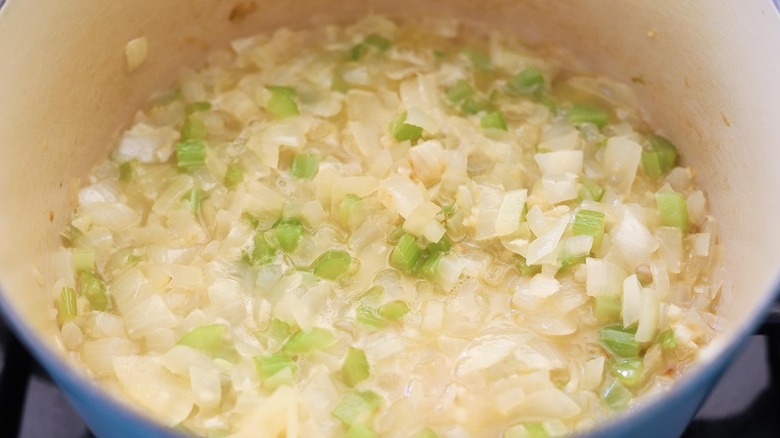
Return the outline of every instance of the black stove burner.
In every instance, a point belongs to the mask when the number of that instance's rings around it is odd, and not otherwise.
[[[746,347],[718,384],[684,434],[682,438],[713,438],[728,437],[775,438],[780,436],[780,416],[777,407],[780,403],[780,306],[776,305],[772,313],[757,335],[750,338]],[[12,438],[95,438],[59,390],[24,348],[4,327],[0,320],[0,436]]]

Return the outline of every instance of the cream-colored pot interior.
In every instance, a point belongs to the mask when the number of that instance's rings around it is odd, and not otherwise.
[[[489,28],[519,34],[530,42],[557,42],[577,54],[589,68],[629,83],[634,76],[644,80],[634,85],[653,124],[681,147],[685,161],[696,168],[720,225],[721,240],[726,245],[728,279],[721,304],[726,332],[716,345],[726,345],[739,329],[744,329],[771,298],[780,265],[780,228],[776,225],[780,212],[776,191],[780,184],[780,130],[777,123],[780,81],[780,22],[771,0],[660,0],[649,2],[617,0],[394,0],[329,1],[317,0],[9,0],[0,12],[0,196],[0,282],[13,308],[54,348],[54,325],[48,300],[51,279],[46,257],[60,242],[58,235],[74,202],[72,185],[107,155],[117,136],[151,92],[170,85],[183,65],[196,66],[207,49],[222,46],[233,38],[284,25],[299,27],[313,19],[328,18],[343,20],[364,15],[367,11],[407,16],[424,14],[454,16],[487,24]],[[149,56],[145,64],[131,75],[125,72],[124,43],[140,35],[149,38]]]

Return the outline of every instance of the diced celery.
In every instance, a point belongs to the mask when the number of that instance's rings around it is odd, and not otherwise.
[[[224,178],[224,184],[227,188],[231,190],[238,186],[242,182],[244,181],[244,176],[242,170],[236,165],[229,165],[226,171]]]
[[[310,180],[316,175],[319,169],[320,157],[314,154],[296,154],[293,158],[291,165],[290,172],[296,178]]]
[[[414,237],[408,234],[404,234],[398,241],[390,255],[390,264],[394,267],[406,273],[413,273],[421,256],[421,252]]]
[[[276,318],[273,318],[266,332],[272,339],[279,343],[283,342],[289,337],[292,332],[291,326],[287,323]]]
[[[364,43],[374,47],[381,51],[385,51],[389,49],[392,45],[392,41],[387,38],[375,33],[371,33],[364,39]]]
[[[75,290],[69,287],[64,287],[61,292],[57,302],[57,307],[58,313],[57,318],[60,325],[74,318],[78,315],[77,302],[77,296]]]
[[[75,272],[79,272],[85,270],[93,270],[95,265],[95,254],[93,248],[79,247],[74,247],[72,250],[73,264]]]
[[[641,160],[644,173],[651,178],[659,178],[667,174],[670,170],[676,166],[678,158],[677,148],[667,139],[661,136],[654,135],[649,138],[649,148],[643,151]]]
[[[604,188],[603,188],[592,180],[584,178],[581,182],[586,190],[589,192],[590,196],[594,201],[599,202],[602,198],[605,192]]]
[[[204,121],[200,116],[194,114],[186,117],[182,126],[180,133],[181,141],[194,140],[205,140],[207,136],[207,130]]]
[[[330,280],[335,280],[348,271],[352,262],[352,257],[346,251],[336,250],[329,250],[320,255],[314,262],[314,266],[313,273],[319,277]]]
[[[350,193],[344,197],[339,205],[338,214],[339,212],[339,219],[342,224],[346,225],[350,225],[350,216],[361,208],[361,199],[359,196]]]
[[[492,64],[489,55],[485,52],[480,50],[472,49],[465,49],[464,53],[471,62],[475,69],[479,71],[488,71],[492,70]]]
[[[383,398],[379,395],[372,391],[352,391],[345,396],[332,412],[332,415],[342,422],[344,425],[349,426],[359,422],[363,422],[369,418],[373,412],[384,404]]]
[[[258,356],[254,358],[257,371],[261,379],[265,380],[270,378],[279,372],[285,369],[291,369],[293,375],[297,370],[297,366],[295,361],[289,354],[282,352],[277,353],[266,356]]]
[[[574,235],[588,235],[593,236],[593,242],[592,249],[597,250],[600,246],[603,239],[605,226],[605,214],[601,212],[583,209],[580,209],[576,214],[574,222],[572,226],[572,231]]]
[[[520,93],[527,94],[532,94],[541,89],[544,85],[545,79],[541,72],[538,68],[532,66],[525,69],[513,77],[508,83],[510,90]]]
[[[460,108],[462,112],[466,114],[473,115],[477,114],[485,109],[485,107],[474,99],[472,98],[466,98],[461,104]]]
[[[622,305],[619,297],[615,297],[602,295],[595,297],[593,309],[594,315],[600,322],[614,322],[620,320]]]
[[[254,236],[254,246],[252,252],[247,254],[249,264],[257,266],[267,264],[273,261],[276,256],[276,248],[265,238],[265,231],[257,231]]]
[[[675,192],[662,192],[656,194],[656,201],[662,224],[666,226],[676,227],[680,229],[683,234],[687,234],[689,227],[689,223],[687,205],[687,200],[682,194]]]
[[[572,255],[567,255],[561,254],[558,259],[559,264],[559,268],[556,274],[561,274],[565,273],[569,271],[576,266],[585,263],[587,255],[578,254]]]
[[[438,272],[439,266],[441,261],[444,256],[444,252],[434,252],[420,261],[418,265],[415,269],[416,274],[422,277],[430,280],[434,278]]]
[[[537,422],[532,423],[525,423],[524,426],[526,430],[528,438],[549,438],[550,436],[544,428],[542,424]]]
[[[614,379],[604,390],[601,395],[605,403],[613,410],[621,410],[627,407],[633,395],[630,390],[623,386],[618,379]]]
[[[668,329],[661,332],[656,339],[656,343],[664,350],[672,350],[676,348],[677,344],[675,335],[673,330]]]
[[[426,249],[431,253],[437,252],[443,252],[445,253],[451,250],[453,244],[451,239],[445,234],[438,242],[432,243],[428,245]]]
[[[484,115],[481,119],[481,124],[482,128],[487,129],[492,129],[504,131],[507,131],[508,129],[506,122],[501,111],[495,111]]]
[[[212,324],[195,328],[180,338],[178,344],[190,347],[204,352],[213,356],[219,355],[224,348],[224,340],[227,329],[226,325],[218,324]]]
[[[513,258],[514,266],[523,276],[527,277],[531,277],[541,272],[541,265],[528,265],[526,260],[523,256],[515,255]]]
[[[185,109],[186,114],[193,114],[199,112],[205,112],[211,110],[212,106],[210,102],[204,101],[200,101],[198,102],[194,102],[187,105]]]
[[[368,426],[361,424],[353,424],[348,430],[344,438],[378,438],[381,436]]]
[[[300,114],[294,97],[296,93],[294,89],[290,87],[276,86],[270,86],[266,87],[271,91],[271,97],[265,109],[276,118],[281,119]]]
[[[275,226],[277,240],[280,246],[284,252],[293,252],[298,246],[301,238],[304,232],[304,228],[298,219],[288,219],[279,221]]]
[[[299,331],[292,335],[282,348],[282,351],[291,354],[303,354],[308,353],[314,350],[320,350],[328,348],[334,345],[337,341],[336,336],[326,329],[320,328],[314,328],[309,331]]]
[[[368,289],[357,297],[358,300],[371,300],[378,299],[384,292],[384,287],[380,285],[375,285]]]
[[[575,125],[589,123],[601,127],[607,125],[609,121],[609,115],[605,110],[595,105],[574,104],[569,115],[569,122]]]
[[[111,311],[111,305],[106,286],[102,278],[95,272],[91,270],[83,270],[78,273],[77,291],[79,295],[86,297],[89,302],[92,309],[99,311]]]
[[[352,347],[349,347],[348,351],[341,369],[341,376],[348,387],[353,387],[370,376],[370,368],[365,354],[363,350]]]
[[[403,301],[398,300],[383,305],[378,308],[377,313],[383,318],[387,320],[396,320],[400,319],[405,315],[411,310],[408,304]]]
[[[439,437],[437,433],[431,429],[427,427],[418,432],[412,437],[415,438],[437,438]]]
[[[176,144],[176,158],[178,170],[185,172],[204,165],[207,153],[207,150],[205,142],[201,140],[187,140]]]
[[[640,350],[640,345],[635,339],[635,329],[626,329],[619,325],[603,327],[600,332],[599,341],[605,348],[615,355],[621,357],[635,357],[639,356]]]
[[[423,129],[418,126],[405,123],[408,114],[404,112],[396,119],[391,128],[391,132],[396,141],[402,142],[407,140],[413,143],[420,139],[422,137]]]
[[[367,325],[378,328],[385,326],[386,322],[384,318],[379,315],[376,310],[370,307],[360,304],[356,310],[356,320],[361,323]]]
[[[118,168],[119,174],[119,182],[128,182],[132,180],[133,172],[133,165],[131,161],[121,163]]]
[[[453,103],[460,103],[467,99],[473,97],[474,91],[470,84],[465,80],[460,79],[447,93],[446,96],[449,101]]]
[[[641,380],[643,369],[643,362],[641,358],[635,357],[627,358],[616,359],[611,368],[612,375],[619,379],[621,383],[629,387],[636,386]]]
[[[356,61],[362,58],[368,51],[368,47],[363,43],[358,43],[351,48],[348,52],[348,58],[353,61]]]

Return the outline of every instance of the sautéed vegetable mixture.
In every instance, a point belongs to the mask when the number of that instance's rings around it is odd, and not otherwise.
[[[53,264],[59,278],[52,293],[62,340],[71,357],[104,387],[168,425],[203,436],[292,437],[548,437],[583,431],[669,387],[713,336],[718,323],[715,312],[722,281],[722,250],[693,170],[681,164],[675,145],[647,127],[628,86],[583,72],[554,49],[531,51],[505,35],[478,33],[455,21],[403,24],[373,15],[349,26],[323,26],[300,31],[284,29],[235,41],[228,49],[211,54],[202,70],[184,72],[173,90],[154,97],[122,135],[109,160],[97,166],[78,194],[78,204]]]

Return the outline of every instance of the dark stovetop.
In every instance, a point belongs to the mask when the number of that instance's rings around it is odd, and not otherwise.
[[[765,324],[762,335],[755,335],[748,339],[745,348],[728,370],[685,433],[682,438],[719,437],[741,437],[764,438],[780,436],[780,413],[777,408],[780,403],[780,389],[778,352],[780,348],[780,326]],[[1,437],[38,438],[92,438],[91,434],[59,390],[48,378],[45,373],[7,332],[0,321],[0,431]]]

